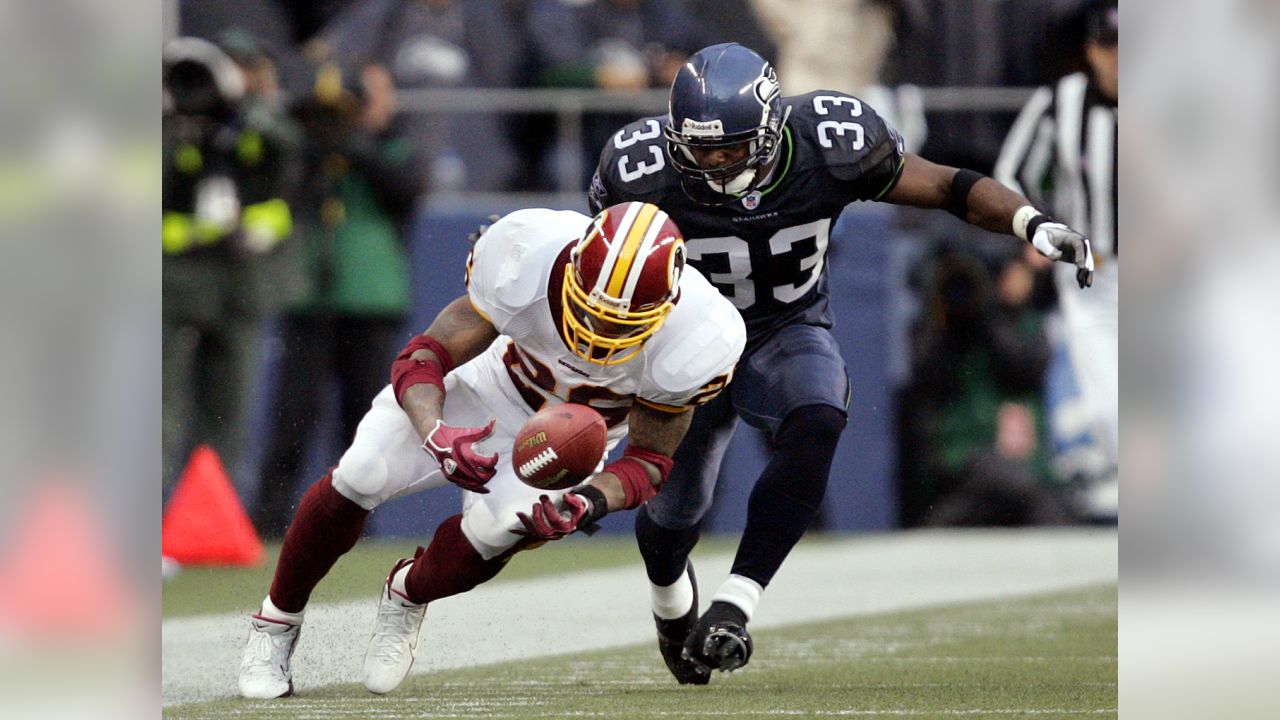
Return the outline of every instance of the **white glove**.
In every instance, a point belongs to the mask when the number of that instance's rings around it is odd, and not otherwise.
[[[1080,288],[1090,287],[1093,279],[1094,263],[1089,240],[1083,235],[1060,223],[1051,221],[1039,223],[1030,242],[1040,254],[1050,259],[1074,263],[1077,267],[1076,275]]]

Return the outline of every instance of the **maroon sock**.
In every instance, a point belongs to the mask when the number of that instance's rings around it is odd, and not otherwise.
[[[461,514],[446,519],[437,529],[428,547],[419,549],[405,582],[407,597],[413,602],[424,603],[466,592],[496,576],[513,554],[521,545],[491,560],[484,560],[461,532]]]
[[[357,542],[369,512],[333,489],[331,472],[312,485],[304,495],[285,536],[270,593],[271,600],[279,610],[296,613],[302,611],[315,587],[341,556],[350,550]]]

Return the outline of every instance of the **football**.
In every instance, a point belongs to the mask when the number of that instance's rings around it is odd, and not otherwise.
[[[529,418],[515,438],[512,456],[512,462],[518,477],[529,486],[546,490],[558,490],[572,487],[580,483],[594,471],[604,455],[606,443],[606,426],[601,414],[582,404],[564,403],[542,409]]]

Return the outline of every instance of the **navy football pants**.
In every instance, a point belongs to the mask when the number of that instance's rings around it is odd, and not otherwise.
[[[816,516],[826,484],[835,447],[846,418],[850,386],[836,342],[827,329],[810,325],[786,326],[742,356],[731,384],[720,396],[698,410],[687,435],[675,455],[675,467],[658,495],[636,514],[636,535],[651,581],[666,586],[678,579],[697,536],[701,521],[711,506],[720,464],[740,418],[752,426],[768,432],[775,445],[769,463],[755,485],[748,508],[748,519],[733,571],[766,586],[788,552]]]

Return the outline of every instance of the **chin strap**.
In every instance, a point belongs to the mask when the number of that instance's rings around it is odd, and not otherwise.
[[[713,192],[729,196],[735,200],[769,183],[777,166],[777,159],[782,150],[781,146],[784,139],[785,126],[792,110],[792,106],[786,106],[778,126],[778,139],[773,153],[765,166],[747,169],[737,175],[729,183],[721,184],[722,189],[717,189],[714,182],[706,181]],[[767,170],[757,182],[757,177],[762,169]]]
[[[777,127],[778,136],[773,153],[767,162],[762,165],[745,169],[729,181],[719,183],[704,176],[701,181],[710,190],[717,195],[726,196],[726,202],[735,200],[765,185],[771,180],[785,137],[785,127],[793,108],[788,105],[784,109]],[[681,152],[686,162],[696,169],[697,164],[687,146],[683,143],[669,142],[668,146],[669,152]],[[755,153],[761,139],[752,140],[751,153]],[[761,169],[765,171],[761,177]],[[686,195],[690,192],[686,187]]]
[[[727,183],[721,184],[717,189],[717,183],[708,180],[707,185],[715,192],[736,198],[748,192],[749,188],[753,187],[753,182],[757,171],[753,168],[744,170]]]

